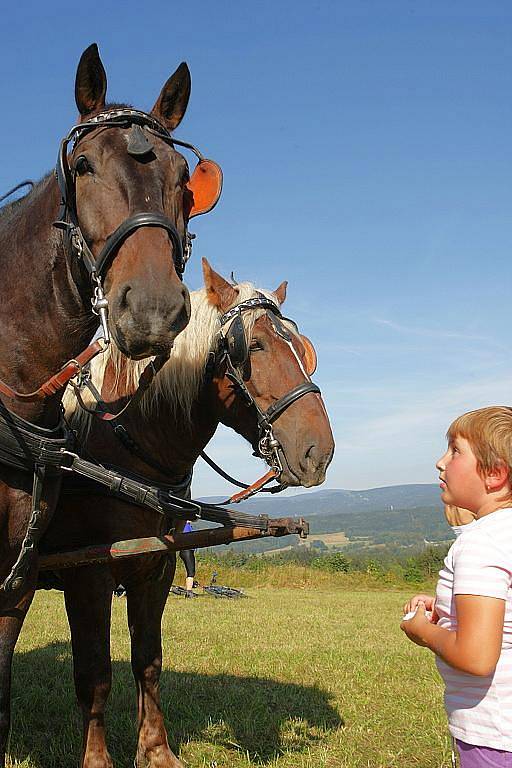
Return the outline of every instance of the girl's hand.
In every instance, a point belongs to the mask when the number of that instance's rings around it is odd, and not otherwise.
[[[425,634],[425,628],[430,627],[432,623],[425,615],[426,607],[426,603],[423,601],[418,601],[415,606],[416,608],[416,612],[413,618],[401,622],[400,627],[411,641],[422,647],[426,647],[427,643],[424,636]],[[413,600],[414,600],[422,595],[414,597]],[[433,604],[433,598],[430,599]]]
[[[420,602],[424,603],[426,609],[424,610],[433,611],[435,602],[435,598],[432,596],[424,594],[418,594],[413,597],[404,605],[403,609],[404,615],[412,611],[414,611]]]

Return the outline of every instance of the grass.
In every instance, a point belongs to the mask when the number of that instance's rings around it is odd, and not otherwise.
[[[323,574],[296,567],[267,569],[263,574],[221,571],[220,582],[247,588],[248,600],[231,600],[170,598],[164,616],[165,667],[162,676],[162,697],[172,747],[186,766],[234,768],[449,768],[447,729],[442,704],[442,689],[431,654],[407,642],[399,629],[400,608],[410,591],[377,588],[370,578],[358,585],[354,576]],[[80,748],[80,719],[72,688],[72,662],[62,594],[38,592],[16,650],[13,690],[13,726],[9,750],[11,764],[27,768],[59,768],[78,763]],[[134,703],[124,599],[114,599],[112,643],[114,682],[108,714],[109,746],[116,768],[131,768],[135,750]]]

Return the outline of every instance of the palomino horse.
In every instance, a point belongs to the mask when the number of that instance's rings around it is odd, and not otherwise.
[[[118,466],[179,487],[220,422],[241,433],[258,452],[260,435],[256,406],[248,407],[246,395],[229,374],[236,370],[258,408],[266,411],[286,394],[310,382],[304,337],[300,336],[292,323],[280,317],[278,307],[285,300],[286,282],[274,294],[258,291],[249,283],[232,286],[203,262],[206,288],[192,294],[192,321],[177,340],[173,352],[142,401],[122,415],[122,424],[137,450],[135,455],[120,442],[111,426],[80,411],[73,396],[66,396],[67,405],[76,408],[73,419],[84,453],[106,463],[115,455]],[[136,765],[163,768],[178,768],[182,765],[169,748],[159,701],[158,685],[162,661],[161,618],[175,570],[175,554],[163,557],[149,554],[111,565],[98,564],[59,571],[72,636],[75,688],[83,715],[83,767],[107,768],[112,765],[105,741],[104,711],[111,684],[111,666],[109,642],[112,590],[120,582],[126,587],[133,674],[136,682],[138,703],[138,741]],[[54,518],[41,545],[50,553],[71,545],[77,547],[151,535],[160,536],[173,527],[173,522],[145,509],[111,498],[76,492],[62,495]],[[313,486],[322,483],[335,446],[321,395],[311,391],[277,416],[274,433],[285,457],[281,481],[289,485]],[[142,364],[113,355],[91,363],[92,378],[104,402],[115,405],[116,411],[134,387]],[[227,332],[227,351],[223,346],[219,319],[234,306],[245,307],[242,316],[248,356],[232,367],[229,355],[235,355]],[[267,298],[266,306],[249,303]]]
[[[56,173],[45,176],[25,198],[5,207],[0,213],[0,253],[2,276],[0,311],[2,330],[0,337],[0,419],[25,450],[20,437],[24,428],[41,440],[62,435],[60,410],[61,392],[56,388],[31,392],[89,344],[99,320],[92,312],[94,304],[107,333],[106,303],[109,307],[108,330],[120,349],[132,358],[169,354],[175,339],[190,319],[189,292],[180,280],[187,243],[186,223],[190,216],[208,209],[203,200],[201,210],[195,210],[194,178],[189,180],[186,161],[174,148],[168,132],[181,123],[190,95],[190,74],[183,62],[164,86],[150,114],[122,106],[105,106],[106,76],[95,44],[83,53],[76,74],[75,96],[81,120],[62,142]],[[35,589],[37,564],[33,546],[54,510],[59,491],[61,471],[48,472],[28,456],[26,472],[0,457],[0,766],[3,766],[10,719],[10,672],[13,649]],[[31,556],[22,562],[27,568],[21,577],[12,577],[23,553]],[[38,493],[32,493],[32,469],[39,480]],[[70,155],[67,145],[74,140]]]

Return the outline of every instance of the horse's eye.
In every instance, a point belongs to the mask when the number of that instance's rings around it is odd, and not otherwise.
[[[83,154],[76,159],[74,165],[74,169],[77,175],[81,176],[87,173],[92,173],[93,171],[92,167],[87,158]]]
[[[262,351],[263,350],[263,346],[262,345],[258,340],[254,339],[251,342],[249,349],[250,352],[258,351]]]

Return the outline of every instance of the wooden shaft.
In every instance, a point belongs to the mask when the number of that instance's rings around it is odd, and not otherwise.
[[[228,544],[234,541],[255,539],[272,535],[268,532],[255,528],[235,526],[203,530],[184,534],[165,535],[161,537],[150,537],[119,541],[111,544],[95,545],[75,550],[39,556],[39,570],[57,570],[95,563],[107,563],[118,559],[159,552],[163,554],[169,552]]]

